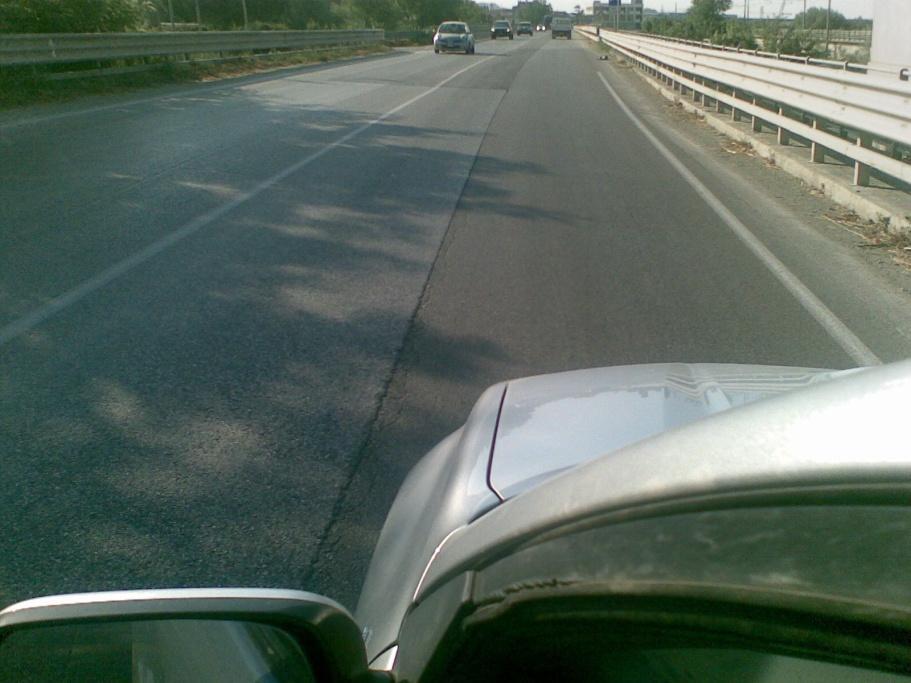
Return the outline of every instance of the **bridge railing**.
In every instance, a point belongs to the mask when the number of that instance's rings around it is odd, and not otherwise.
[[[279,50],[300,50],[312,48],[376,44],[384,40],[384,30],[314,30],[310,31],[248,31],[72,34],[0,34],[0,66],[41,65],[163,56]]]
[[[752,51],[724,50],[693,42],[659,38],[631,33],[601,30],[600,40],[670,87],[719,112],[729,112],[733,120],[750,119],[755,131],[770,127],[777,130],[779,143],[788,144],[792,135],[809,142],[811,161],[821,162],[827,152],[840,155],[854,162],[854,183],[868,186],[871,169],[907,185],[911,183],[911,82],[900,80],[898,71],[874,70],[857,65],[840,64],[841,69],[801,58],[773,59]],[[598,41],[594,27],[576,27],[584,36]]]

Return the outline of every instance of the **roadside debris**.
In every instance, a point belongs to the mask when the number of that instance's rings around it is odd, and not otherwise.
[[[864,220],[853,211],[836,209],[832,209],[822,214],[825,219],[862,240],[856,247],[867,249],[871,248],[884,249],[892,256],[895,262],[911,269],[911,237],[903,234],[895,234],[889,230],[889,221],[885,219],[874,221]]]
[[[731,154],[743,154],[752,157],[758,156],[752,146],[746,143],[728,138],[725,138],[721,144],[723,150]]]

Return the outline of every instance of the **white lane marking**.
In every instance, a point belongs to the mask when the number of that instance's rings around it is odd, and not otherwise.
[[[721,219],[800,303],[803,307],[829,334],[854,361],[862,365],[878,365],[883,362],[794,274],[666,147],[641,121],[622,100],[603,75],[599,71],[598,76],[609,93],[627,116],[659,152]]]
[[[191,92],[185,92],[173,93],[115,103],[82,109],[0,123],[0,131],[41,124],[80,116],[121,109],[125,109],[139,105],[162,101],[174,101],[222,92],[226,90],[238,89],[270,80],[270,74],[274,80],[292,79],[299,74],[287,72],[295,67],[290,67],[286,69],[279,69],[280,73],[268,72],[253,75],[252,79],[243,83],[231,82],[220,85],[213,84],[208,86],[201,92],[195,89]],[[317,70],[318,73],[362,65],[362,63],[341,63]],[[313,65],[299,65],[303,68],[315,66]],[[409,57],[415,53],[407,53]]]
[[[0,347],[28,331],[139,265],[186,238],[323,156],[335,148],[346,143],[368,129],[422,99],[434,93],[457,77],[493,58],[489,56],[474,62],[454,73],[422,93],[413,97],[376,118],[362,125],[258,184],[254,188],[230,201],[199,216],[183,226],[101,272],[22,317],[0,328]]]

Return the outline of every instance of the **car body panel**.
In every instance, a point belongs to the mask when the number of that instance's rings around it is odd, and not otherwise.
[[[500,419],[489,483],[506,500],[538,484],[555,473],[644,439],[719,412],[830,378],[831,371],[784,367],[707,364],[654,364],[634,366],[622,366],[531,377],[509,382]]]
[[[911,403],[911,360],[887,366],[851,372],[796,391],[720,413],[634,444],[569,470],[497,507],[471,525],[453,532],[430,566],[415,599],[419,601],[441,583],[467,569],[492,562],[539,535],[600,515],[634,515],[641,510],[713,498],[736,500],[740,495],[746,500],[757,492],[788,490],[813,492],[825,488],[906,485],[911,481],[911,453],[905,427],[907,408]]]
[[[760,366],[661,364],[595,369],[532,377],[494,385],[479,398],[464,427],[446,438],[417,464],[400,488],[377,543],[355,616],[364,629],[369,658],[373,659],[396,642],[398,623],[404,616],[434,554],[444,547],[454,533],[501,504],[501,498],[489,484],[487,471],[505,499],[539,485],[568,469],[660,432],[733,406],[820,381],[832,371]],[[635,419],[634,410],[643,410],[641,419]],[[622,408],[623,401],[631,402],[628,411]]]
[[[355,614],[356,619],[363,629],[368,658],[372,660],[395,643],[400,623],[411,603],[414,592],[434,552],[447,535],[470,522],[500,502],[487,485],[487,470],[496,424],[505,384],[497,384],[485,391],[475,405],[465,425],[445,439],[420,460],[406,477],[389,512],[375,549]]]
[[[570,39],[572,31],[572,23],[570,19],[565,17],[554,17],[551,23],[551,27],[552,37],[560,36],[561,35]]]
[[[230,680],[274,680],[268,660],[260,657],[269,653],[268,646],[252,637],[242,625],[252,623],[265,624],[290,633],[305,652],[316,652],[323,656],[331,680],[357,680],[366,674],[368,666],[357,624],[341,605],[321,595],[293,590],[253,588],[191,588],[181,589],[128,590],[59,595],[22,601],[0,611],[0,642],[20,631],[32,631],[44,625],[71,626],[78,632],[79,626],[109,622],[140,623],[178,621],[189,626],[187,630],[171,631],[170,646],[176,645],[177,659],[156,674],[150,671],[142,680],[175,680],[168,675],[174,674],[177,680],[221,680],[228,670],[237,674]],[[93,637],[91,641],[98,649],[82,650],[75,658],[96,663],[91,680],[120,680],[124,670],[112,662],[111,651]],[[67,651],[81,646],[65,639],[48,669],[28,672],[27,680],[77,680],[88,672],[79,665],[72,671],[59,665],[66,663]],[[21,680],[10,676],[10,670],[0,666],[0,680]],[[11,670],[23,674],[14,657]],[[156,640],[158,646],[165,646],[170,640]],[[185,643],[194,645],[185,649],[178,647]]]
[[[465,52],[470,52],[474,50],[475,44],[474,37],[468,25],[463,22],[458,22],[451,21],[441,23],[433,39],[434,50],[438,52],[446,52],[450,51]],[[447,26],[455,24],[460,26],[465,30],[462,32],[451,32],[446,30]]]
[[[702,641],[702,646],[751,649],[768,654],[797,652],[804,662],[837,661],[908,672],[908,635],[911,622],[911,582],[906,571],[911,555],[911,508],[904,502],[851,499],[847,490],[839,500],[811,500],[805,505],[773,504],[647,514],[635,519],[605,518],[539,535],[499,558],[462,570],[421,598],[403,624],[394,672],[399,680],[479,681],[508,680],[602,680],[602,676],[521,676],[538,665],[533,657],[511,662],[516,653],[534,652],[550,673],[570,671],[574,661],[553,661],[562,646],[572,647],[580,637],[598,639],[597,646],[578,650],[600,658],[622,650],[634,655],[637,648],[667,648]],[[709,664],[711,675],[659,676],[660,680],[802,680],[766,666],[769,660],[726,670],[723,663]],[[806,680],[897,681],[905,678],[857,675],[825,676],[817,673]],[[623,681],[655,681],[657,672],[635,675],[619,666],[611,672]],[[494,669],[484,651],[506,653]],[[533,644],[556,643],[549,655]],[[480,648],[465,647],[469,641],[485,644]],[[463,675],[450,676],[452,663]],[[851,646],[859,659],[846,657]]]
[[[511,37],[513,34],[513,30],[511,25],[508,21],[502,20],[494,23],[490,30],[491,34],[491,37],[495,38],[500,36],[505,37]]]

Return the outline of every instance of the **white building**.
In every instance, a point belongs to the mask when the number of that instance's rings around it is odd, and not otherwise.
[[[911,26],[911,3],[906,0],[875,0],[873,8],[873,29],[870,62],[878,66],[892,68],[911,80],[911,38],[908,33]]]

